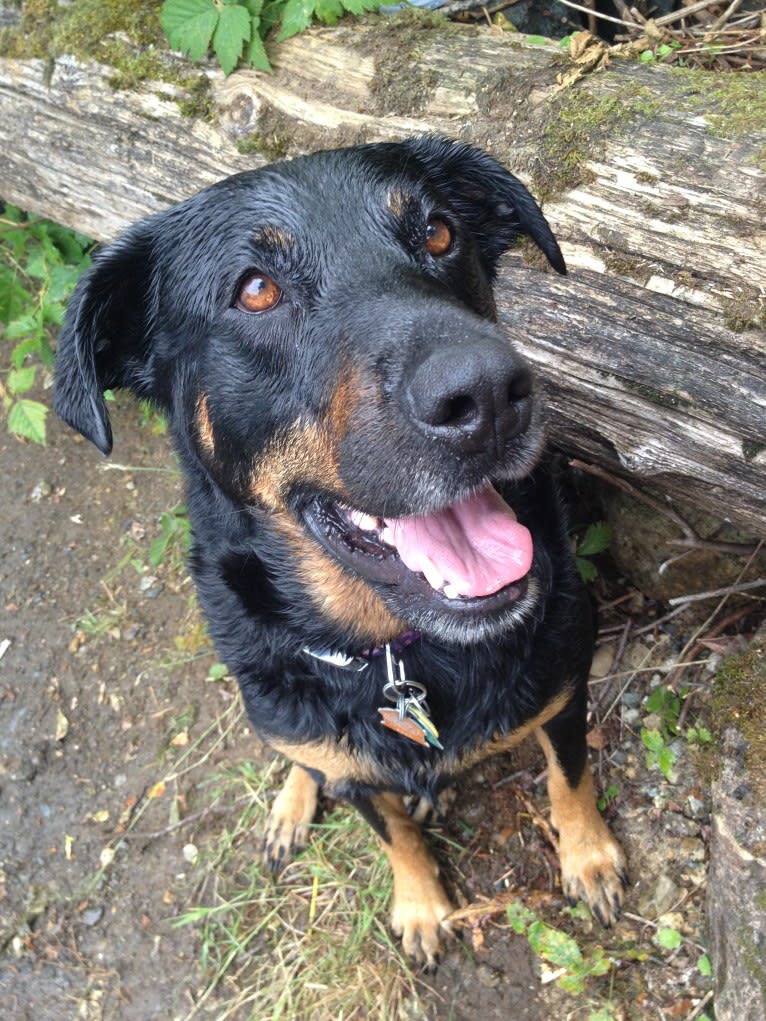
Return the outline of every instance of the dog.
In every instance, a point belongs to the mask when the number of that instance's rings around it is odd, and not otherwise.
[[[191,571],[218,653],[237,678],[251,723],[261,737],[294,762],[265,826],[264,859],[277,872],[306,838],[321,788],[352,803],[377,831],[394,873],[392,924],[407,953],[427,967],[435,966],[452,907],[405,795],[433,803],[456,776],[534,733],[546,754],[552,823],[558,833],[563,892],[585,901],[604,925],[618,918],[626,884],[625,855],[598,813],[586,749],[586,684],[593,643],[590,603],[572,562],[559,495],[545,456],[541,409],[530,370],[497,322],[492,286],[499,257],[522,236],[530,237],[558,273],[567,272],[561,251],[540,209],[522,183],[489,155],[466,144],[427,136],[325,151],[229,177],[158,215],[140,222],[98,253],[73,294],[57,350],[55,405],[60,416],[108,456],[113,441],[103,390],[122,386],[165,412],[185,476],[192,533]]]

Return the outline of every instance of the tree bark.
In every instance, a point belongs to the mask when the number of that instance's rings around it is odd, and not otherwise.
[[[562,449],[683,503],[689,501],[758,535],[766,535],[766,233],[766,125],[752,122],[764,86],[758,75],[737,76],[737,92],[720,77],[619,61],[568,86],[557,79],[571,67],[560,46],[530,46],[516,35],[408,20],[400,24],[377,19],[309,33],[275,48],[273,76],[241,70],[228,77],[207,69],[215,114],[209,119],[186,117],[178,107],[185,91],[172,83],[145,83],[135,91],[114,91],[109,68],[60,58],[47,79],[42,61],[0,60],[0,136],[5,140],[0,169],[0,196],[104,241],[136,219],[161,209],[228,174],[311,149],[436,131],[486,147],[530,185],[561,241],[571,274],[565,280],[539,270],[529,249],[506,256],[498,280],[499,315],[534,367],[548,398],[551,438]]]

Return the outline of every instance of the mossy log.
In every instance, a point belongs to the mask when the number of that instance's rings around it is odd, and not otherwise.
[[[409,17],[395,22],[379,19],[309,33],[273,48],[274,75],[242,71],[225,78],[212,67],[203,72],[210,88],[205,116],[189,116],[186,88],[166,80],[115,90],[111,68],[75,60],[0,60],[0,196],[103,240],[115,236],[127,223],[179,200],[222,176],[302,151],[436,130],[489,149],[531,186],[560,239],[571,273],[565,280],[541,271],[528,249],[507,255],[498,282],[499,314],[535,368],[550,399],[550,432],[558,447],[675,500],[696,504],[757,534],[766,535],[766,137],[766,88],[757,75],[716,76],[618,61],[567,86],[561,77],[572,67],[561,47],[531,45],[521,36]]]

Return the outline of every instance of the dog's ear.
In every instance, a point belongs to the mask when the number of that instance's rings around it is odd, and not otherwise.
[[[141,369],[145,367],[151,342],[151,281],[152,243],[150,226],[145,223],[132,228],[120,239],[99,252],[73,292],[57,345],[55,375],[55,410],[61,418],[91,441],[106,457],[112,450],[112,433],[103,391],[113,387],[129,387],[141,394]]]
[[[557,273],[566,274],[566,266],[558,244],[542,212],[527,188],[512,174],[491,156],[471,146],[431,135],[406,140],[404,146],[425,168],[430,179],[471,227],[477,240],[487,270],[493,276],[498,258],[520,236],[527,235],[537,244]]]

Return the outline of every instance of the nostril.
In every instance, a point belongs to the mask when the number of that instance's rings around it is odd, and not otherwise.
[[[441,404],[438,420],[433,423],[434,425],[451,426],[462,426],[467,425],[476,420],[480,413],[477,403],[470,395],[459,394],[444,400]]]
[[[507,389],[508,402],[512,404],[529,396],[532,392],[532,378],[529,372],[524,371],[519,373],[511,379]]]

